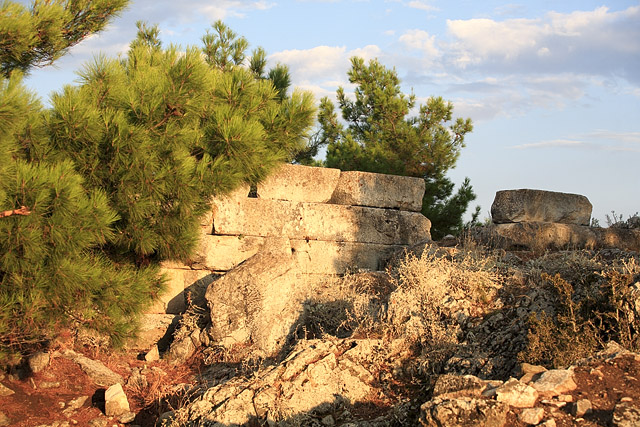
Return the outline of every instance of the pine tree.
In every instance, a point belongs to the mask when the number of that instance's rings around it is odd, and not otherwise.
[[[31,68],[51,64],[62,56],[70,48],[83,40],[90,35],[103,29],[109,21],[127,6],[130,0],[76,0],[72,1],[58,0],[35,0],[29,9],[18,3],[4,0],[0,5],[0,72],[7,77],[14,70],[25,72]]]
[[[421,105],[416,116],[410,116],[415,106],[415,95],[404,95],[400,89],[400,81],[395,71],[386,68],[376,60],[371,60],[367,66],[362,58],[352,58],[352,67],[348,74],[350,83],[356,84],[355,100],[349,99],[341,87],[337,92],[337,100],[345,125],[338,119],[333,103],[327,98],[322,99],[318,118],[320,130],[314,142],[316,146],[327,145],[326,166],[339,168],[343,170],[357,170],[425,178],[426,188],[422,211],[432,222],[432,234],[436,239],[450,233],[456,234],[463,228],[462,217],[469,203],[476,198],[468,178],[454,195],[454,185],[446,176],[446,172],[454,167],[464,145],[464,136],[473,130],[471,120],[459,118],[452,122],[453,105],[439,97],[430,97],[425,105]]]
[[[12,39],[11,49],[0,49],[0,66],[5,77],[0,77],[0,218],[0,364],[10,362],[12,357],[35,350],[52,338],[60,327],[78,323],[109,333],[116,343],[132,332],[135,316],[161,287],[156,267],[137,270],[115,264],[101,255],[99,248],[113,238],[112,226],[118,215],[109,205],[104,190],[87,190],[83,179],[70,161],[58,161],[51,154],[45,111],[37,100],[22,84],[21,70],[55,60],[64,50],[95,29],[102,27],[113,11],[117,11],[126,2],[115,2],[110,6],[104,2],[50,2],[34,4],[32,18],[38,23],[31,26],[23,23],[27,18],[21,6],[5,1],[1,6],[0,23],[1,44]],[[64,35],[66,43],[54,38],[53,33]],[[75,19],[67,20],[70,13]]]
[[[243,67],[247,42],[238,42],[237,36],[220,21],[214,26],[215,32],[205,35],[203,50],[191,47],[181,52],[175,45],[164,49],[157,37],[157,28],[139,24],[138,38],[133,42],[126,58],[121,60],[99,59],[82,71],[80,85],[67,87],[53,98],[53,109],[49,118],[54,152],[72,160],[91,187],[104,189],[121,219],[115,223],[116,238],[111,252],[133,259],[138,265],[168,259],[188,259],[198,238],[198,217],[207,209],[210,196],[227,193],[244,183],[254,184],[263,179],[278,165],[288,160],[302,147],[315,112],[310,94],[296,91],[290,96],[282,96],[270,79],[256,76],[255,70]]]

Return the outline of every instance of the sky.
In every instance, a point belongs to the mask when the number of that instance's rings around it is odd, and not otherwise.
[[[414,93],[420,105],[431,96],[441,96],[454,104],[454,117],[472,118],[475,130],[468,135],[456,167],[447,176],[458,185],[468,176],[478,197],[474,204],[481,205],[481,220],[488,217],[496,191],[525,188],[583,194],[593,203],[593,216],[606,226],[605,215],[613,212],[626,218],[640,210],[640,1],[608,0],[544,0],[519,2],[458,0],[388,0],[384,1],[348,0],[251,1],[235,0],[132,0],[128,9],[103,32],[80,43],[53,66],[35,70],[25,82],[47,102],[50,93],[76,81],[75,72],[96,55],[123,56],[136,33],[136,20],[160,25],[162,43],[201,46],[201,38],[218,18],[250,42],[250,49],[262,46],[268,53],[269,67],[282,62],[290,67],[293,86],[313,92],[317,101],[326,96],[333,98],[339,85],[349,94],[354,91],[347,78],[351,56],[375,59],[398,72],[404,93]]]

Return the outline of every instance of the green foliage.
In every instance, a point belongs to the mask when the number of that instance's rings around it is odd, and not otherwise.
[[[462,227],[462,215],[475,196],[467,179],[454,195],[454,186],[446,177],[446,172],[454,166],[464,145],[464,136],[473,130],[471,120],[459,118],[452,122],[453,105],[439,97],[429,98],[426,104],[419,107],[417,116],[409,116],[415,105],[415,95],[404,95],[400,89],[400,81],[395,70],[388,70],[376,60],[371,60],[367,66],[362,58],[352,58],[352,67],[348,74],[350,83],[356,84],[355,100],[348,99],[342,87],[337,90],[337,99],[346,127],[339,121],[332,102],[325,97],[321,102],[318,119],[321,130],[312,143],[311,147],[327,145],[326,166],[339,168],[343,170],[359,170],[425,178],[427,189],[424,200],[424,213],[432,220],[434,237],[439,238],[446,234],[459,232]]]
[[[34,1],[29,9],[18,3],[5,0],[0,5],[0,72],[7,78],[12,70],[20,70],[24,72],[35,66],[49,65],[62,56],[71,47],[82,41],[91,34],[103,29],[111,18],[128,6],[129,0],[38,0]]]
[[[216,34],[207,34],[204,61],[200,49],[190,48],[181,53],[174,45],[164,50],[157,39],[157,29],[139,24],[139,36],[133,43],[126,59],[114,60],[99,58],[81,73],[80,85],[66,88],[52,98],[53,108],[48,120],[52,136],[53,152],[72,159],[91,187],[104,189],[121,219],[115,225],[114,252],[131,258],[141,265],[153,260],[187,259],[197,241],[198,217],[206,210],[211,195],[227,193],[243,183],[256,184],[280,163],[288,160],[303,147],[306,133],[313,116],[313,101],[310,94],[296,91],[289,97],[281,97],[270,80],[256,77],[252,71],[238,65],[246,44],[233,41],[233,33],[221,23],[215,23]]]
[[[64,46],[43,60],[40,56],[23,54],[18,61],[6,51],[1,58],[4,73],[11,76],[0,80],[0,213],[25,206],[27,213],[0,217],[0,363],[11,353],[27,353],[56,334],[57,327],[78,323],[110,334],[114,343],[135,332],[135,317],[161,290],[164,282],[158,274],[157,260],[187,258],[197,240],[199,215],[205,211],[210,195],[226,193],[242,183],[257,183],[280,163],[291,159],[303,146],[314,112],[312,95],[295,91],[289,96],[287,67],[276,67],[277,83],[241,65],[247,43],[235,43],[235,35],[220,22],[213,26],[219,36],[209,35],[203,49],[161,46],[158,29],[138,22],[138,36],[125,59],[114,60],[99,56],[80,73],[80,83],[52,96],[53,109],[45,110],[21,84],[20,70],[52,60],[64,51]],[[103,21],[114,13],[103,2],[64,2],[63,8],[75,13],[74,28],[60,30],[65,34],[97,29],[92,13],[78,11],[102,6]],[[17,7],[3,2],[2,24],[25,16],[3,11]],[[225,61],[225,54],[232,58],[219,67],[215,61]],[[51,26],[64,25],[50,16]],[[111,2],[117,9],[122,2]]]

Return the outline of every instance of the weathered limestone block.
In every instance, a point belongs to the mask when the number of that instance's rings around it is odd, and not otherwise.
[[[296,262],[302,273],[311,274],[343,274],[350,270],[363,269],[374,271],[382,269],[387,260],[404,247],[399,245],[389,245],[348,242],[334,242],[314,240],[290,239],[291,248]],[[203,236],[195,260],[200,265],[206,270],[226,271],[230,270],[256,254],[264,242],[265,237],[251,236]]]
[[[533,222],[546,222],[585,225],[589,225],[592,209],[592,205],[586,197],[581,195],[530,189],[522,189],[518,190],[506,190],[497,192],[491,208],[492,221],[497,224],[506,223]]]
[[[255,348],[269,354],[279,350],[284,343],[292,327],[299,318],[303,308],[301,303],[305,290],[303,281],[299,280],[291,250],[290,242],[285,238],[268,238],[259,252],[242,264],[209,285],[205,295],[210,311],[212,323],[208,333],[211,338],[219,344],[227,346],[236,343],[252,342]]]
[[[226,271],[230,270],[257,253],[264,242],[264,237],[240,235],[235,236],[223,235],[208,235],[206,236],[201,236],[194,260],[198,264],[209,270]]]
[[[425,190],[425,183],[423,179],[410,177],[355,171],[346,171],[341,173],[337,186],[329,203],[344,205],[366,206],[371,207],[388,208],[420,212],[422,207],[422,201]]]
[[[211,274],[205,270],[178,269],[162,267],[161,272],[167,279],[167,288],[163,294],[159,296],[158,300],[147,310],[147,313],[156,313],[179,314],[186,310],[186,302],[184,290],[196,284],[200,281],[204,279]]]
[[[272,175],[257,187],[258,197],[263,199],[286,200],[290,201],[324,203],[328,202],[334,192],[340,176],[340,169],[313,167],[298,165],[284,164],[276,173]]]
[[[296,263],[301,272],[308,274],[344,274],[349,271],[364,270],[375,271],[382,270],[389,259],[404,247],[397,245],[388,245],[352,242],[333,242],[308,240],[291,240],[291,245]]]
[[[305,239],[331,241],[405,245],[430,240],[431,222],[420,213],[375,208],[265,200],[248,198],[241,200],[216,200],[214,207],[214,229],[216,234],[230,235],[281,236],[293,239]]]
[[[640,251],[640,230],[607,228],[596,228],[569,224],[534,222],[521,223],[499,224],[493,226],[483,227],[474,230],[474,237],[480,241],[495,247],[499,247],[509,250],[547,250],[600,249],[615,248],[630,251]]]

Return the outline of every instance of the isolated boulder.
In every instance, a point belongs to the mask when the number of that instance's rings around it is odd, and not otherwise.
[[[584,225],[589,225],[592,209],[592,205],[586,197],[581,195],[530,189],[522,189],[518,190],[505,190],[497,192],[491,208],[492,221],[497,224],[508,223],[537,222],[545,222]]]

